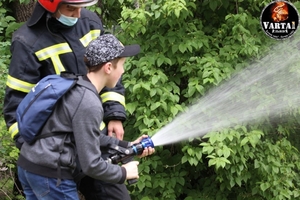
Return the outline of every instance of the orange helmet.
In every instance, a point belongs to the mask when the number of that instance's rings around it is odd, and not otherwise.
[[[38,0],[38,1],[42,6],[43,7],[48,11],[52,13],[56,12],[58,7],[62,3],[70,4],[75,7],[84,7],[93,5],[97,3],[99,1],[97,0]]]

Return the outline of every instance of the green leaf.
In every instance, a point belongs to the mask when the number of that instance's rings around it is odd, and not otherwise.
[[[229,148],[225,147],[223,149],[223,154],[224,158],[228,158],[230,156],[231,152]]]
[[[140,87],[141,89],[141,84],[137,84],[133,86],[133,92],[137,92],[135,91],[139,89]]]
[[[184,186],[185,182],[185,179],[183,177],[179,177],[177,180],[178,183],[182,186]]]
[[[179,50],[182,54],[183,53],[185,52],[187,48],[186,49],[186,44],[180,44],[179,46]]]
[[[208,163],[208,165],[209,167],[215,165],[216,165],[217,161],[216,159],[210,159]]]
[[[159,185],[161,188],[165,188],[165,182],[161,181],[160,180]]]
[[[205,153],[209,154],[215,149],[211,146],[207,146],[203,147],[203,152],[207,152]]]
[[[213,145],[217,140],[218,135],[216,134],[212,135],[211,136],[209,139],[210,144]]]
[[[247,142],[248,144],[249,139],[246,137],[241,141],[240,146],[244,146]]]
[[[237,176],[239,177],[235,177],[237,178],[235,179],[237,184],[241,187],[242,183],[241,180],[241,176]]]
[[[145,186],[149,188],[152,188],[152,183],[148,181],[146,183],[145,181]]]
[[[158,9],[159,7],[159,5],[153,3],[152,5],[151,3],[151,10],[153,11]]]
[[[150,83],[146,82],[144,82],[143,84],[142,82],[142,87],[147,90],[150,91]]]
[[[179,110],[175,107],[171,107],[171,111],[174,117],[175,116],[176,116]]]
[[[181,160],[182,165],[183,164],[187,162],[188,158],[185,156],[183,156]]]
[[[134,114],[133,113],[136,109],[136,105],[138,104],[135,103],[127,103],[126,106],[126,112],[127,110],[130,114]]]
[[[196,155],[196,156],[198,160],[201,160],[202,156],[202,152],[200,150],[194,154]]]
[[[139,190],[143,190],[145,187],[145,183],[141,181],[138,181],[137,185],[139,189]]]
[[[160,56],[157,60],[157,66],[159,67],[164,63],[164,59],[161,57]]]
[[[267,182],[265,183],[260,184],[260,188],[264,193],[269,187],[270,189],[270,183]]]
[[[215,11],[218,5],[218,1],[212,0],[213,1],[209,1],[209,6],[211,9],[211,10]]]
[[[155,88],[153,89],[151,89],[150,92],[150,96],[152,97],[156,95],[157,91]]]
[[[300,195],[300,193],[299,189],[295,189],[293,192],[294,197],[299,197]]]

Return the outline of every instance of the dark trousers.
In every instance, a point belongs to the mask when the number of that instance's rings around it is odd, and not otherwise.
[[[125,184],[113,184],[94,179],[90,177],[86,176],[80,182],[78,190],[84,195],[85,199],[86,200],[131,200],[130,196]]]

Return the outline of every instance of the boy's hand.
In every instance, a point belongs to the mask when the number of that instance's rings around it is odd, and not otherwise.
[[[147,147],[142,151],[144,152],[140,155],[137,156],[140,158],[145,157],[151,155],[155,152],[155,149],[151,147]]]
[[[125,164],[122,165],[122,167],[124,167],[126,171],[126,179],[128,180],[132,179],[136,179],[139,178],[138,173],[138,168],[139,162],[137,161],[133,161],[129,162]]]
[[[141,136],[134,141],[131,142],[131,146],[135,144],[137,144],[141,142],[144,138],[148,138],[150,136],[146,135],[143,135]]]
[[[152,154],[155,152],[155,149],[151,147],[146,147],[143,151],[141,155],[138,155],[139,159],[140,158],[151,155]],[[148,138],[150,136],[146,135],[143,135],[141,136],[135,140],[136,141],[131,142],[131,145],[140,143],[144,138]]]

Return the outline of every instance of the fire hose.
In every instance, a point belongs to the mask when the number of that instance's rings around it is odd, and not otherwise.
[[[135,155],[141,155],[144,149],[148,147],[150,147],[154,148],[154,145],[150,137],[146,138],[144,138],[140,143],[132,145],[132,146],[128,148],[124,148],[117,145],[112,144],[108,146],[109,150],[108,151],[110,154],[109,158],[107,160],[109,163],[116,164],[120,163],[125,164],[131,161]],[[127,181],[129,185],[133,184],[137,182],[137,179],[132,179]]]
[[[154,145],[150,137],[146,138],[144,138],[140,143],[136,144],[133,145],[127,148],[121,147],[117,145],[113,144],[111,144],[107,146],[108,152],[110,154],[108,158],[107,157],[106,162],[113,164],[117,164],[122,163],[120,164],[125,164],[131,161],[135,155],[141,155],[144,149],[148,147],[150,147],[154,148]],[[79,161],[77,159],[77,168],[73,174],[74,180],[77,184],[83,177],[87,176],[82,172]],[[137,182],[137,179],[130,179],[132,180],[127,180],[128,184],[133,184]]]

